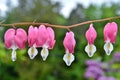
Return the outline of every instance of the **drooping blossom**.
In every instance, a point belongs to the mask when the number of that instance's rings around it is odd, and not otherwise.
[[[97,80],[117,80],[113,77],[110,77],[102,76]]]
[[[35,57],[38,53],[37,49],[35,48],[38,47],[38,39],[36,38],[40,37],[38,35],[38,28],[37,27],[33,27],[32,24],[29,28],[28,33],[28,43],[30,48],[28,50],[28,54],[30,58],[30,59],[34,59]]]
[[[74,60],[75,59],[73,54],[74,52],[74,47],[75,49],[76,42],[74,38],[74,34],[71,30],[70,32],[67,32],[63,42],[63,44],[65,48],[66,52],[63,58],[63,59],[67,65],[68,66],[72,65],[71,64]]]
[[[94,42],[97,36],[96,30],[94,29],[93,24],[90,24],[90,26],[88,30],[87,30],[85,35],[88,42],[88,44],[85,48],[85,50],[90,58],[91,57],[92,57],[96,51],[96,45],[95,47]]]
[[[25,31],[22,29],[21,28],[17,29],[16,30],[11,28],[12,29],[8,29],[5,33],[4,37],[5,45],[7,49],[12,49],[12,57],[11,55],[12,61],[16,61],[16,50],[17,48],[22,49],[25,47],[27,39],[27,35]]]
[[[49,27],[46,28],[44,25],[40,25],[38,31],[38,43],[39,47],[42,47],[41,54],[42,57],[44,61],[45,61],[49,53],[48,49],[53,49],[53,48],[55,44],[55,40],[54,39],[55,37],[53,29]]]
[[[104,49],[107,55],[110,55],[113,50],[113,45],[111,44],[115,43],[116,38],[118,30],[117,24],[114,22],[110,22],[112,23],[108,23],[105,25],[104,32],[104,40],[105,42]]]

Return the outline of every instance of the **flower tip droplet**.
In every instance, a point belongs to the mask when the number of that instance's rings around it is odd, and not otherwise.
[[[44,62],[47,58],[49,54],[49,53],[48,49],[43,47],[42,51],[41,49],[41,55]]]
[[[63,58],[63,59],[68,67],[69,66],[71,65],[71,64],[74,60],[74,55],[71,53],[66,53]]]
[[[17,57],[16,59],[16,51],[14,50],[13,49],[11,58],[13,62],[16,61]]]
[[[28,54],[30,58],[30,59],[34,59],[35,57],[38,53],[37,49],[35,47],[31,47],[30,49],[29,47]]]

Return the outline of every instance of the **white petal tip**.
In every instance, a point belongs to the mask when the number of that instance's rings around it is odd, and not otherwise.
[[[105,53],[109,56],[111,53],[111,51],[109,50]]]
[[[12,58],[12,61],[15,62],[16,60],[16,58]]]
[[[35,56],[31,54],[30,56],[29,54],[30,59],[34,59],[35,57]]]
[[[29,47],[28,54],[30,58],[30,59],[34,59],[35,57],[38,53],[37,49],[35,47],[31,47],[30,49]]]
[[[70,66],[71,64],[70,60],[69,62],[68,60],[66,63],[67,66]]]
[[[42,56],[43,61],[46,61],[47,57],[46,56]]]
[[[46,61],[47,57],[48,57],[49,53],[48,49],[43,47],[42,51],[41,49],[41,54],[43,61]]]
[[[90,51],[89,53],[87,53],[89,57],[93,57],[94,53],[93,55]]]
[[[16,61],[17,57],[16,59],[16,51],[14,49],[12,52],[11,58],[13,62]]]
[[[63,59],[68,67],[69,66],[71,65],[71,64],[74,60],[74,55],[71,53],[66,53],[63,57]]]
[[[104,49],[107,55],[109,56],[113,50],[113,46],[112,43],[108,42],[106,42],[104,46]]]
[[[85,48],[85,52],[87,53],[89,57],[93,57],[93,56],[96,51],[96,46],[92,44],[93,45],[89,45],[89,43]]]
[[[106,54],[109,56],[110,56],[110,54]]]

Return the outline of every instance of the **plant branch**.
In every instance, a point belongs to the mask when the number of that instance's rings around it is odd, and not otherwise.
[[[120,18],[120,16],[118,16],[114,17],[108,18],[96,20],[87,21],[76,24],[71,25],[69,26],[57,25],[46,23],[30,22],[24,22],[16,23],[8,24],[4,24],[0,22],[0,26],[14,27],[21,26],[28,26],[33,25],[34,26],[38,26],[42,24],[46,26],[58,28],[62,28],[70,30],[69,29],[71,28],[81,26],[83,25],[92,23],[97,22],[101,22],[110,20],[115,19],[116,19]]]
[[[70,26],[70,28],[78,26],[82,26],[83,25],[92,23],[97,22],[101,22],[110,20],[115,19],[116,19],[120,18],[120,16],[118,16],[114,17],[108,18],[96,20],[86,21],[81,23],[75,24]]]

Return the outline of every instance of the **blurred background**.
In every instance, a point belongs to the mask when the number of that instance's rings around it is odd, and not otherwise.
[[[63,60],[63,56],[65,52],[65,50],[62,43],[66,32],[68,31],[64,29],[53,28],[55,32],[56,43],[53,50],[50,50],[50,53],[46,61],[44,62],[41,57],[40,54],[37,55],[34,60],[30,60],[28,54],[27,55],[28,46],[26,43],[26,48],[22,50],[17,50],[17,60],[16,62],[12,62],[11,57],[11,50],[7,50],[4,45],[4,34],[8,27],[1,26],[0,29],[0,80],[67,80],[97,80],[101,80],[100,77],[107,77],[112,78],[107,80],[120,80],[120,36],[119,38],[120,33],[119,32],[116,41],[114,45],[114,50],[111,54],[110,56],[107,56],[103,49],[104,42],[103,35],[103,29],[106,23],[108,22],[115,21],[120,27],[120,19],[112,19],[114,20],[94,23],[94,27],[96,30],[98,35],[96,41],[95,39],[95,44],[97,48],[97,51],[93,57],[91,58],[90,59],[84,50],[86,45],[87,45],[87,42],[85,38],[85,32],[88,28],[90,24],[79,27],[74,28],[70,29],[75,33],[75,38],[77,43],[75,49],[75,60],[70,67],[67,67]],[[32,22],[36,19],[36,22],[41,22],[53,24],[65,25],[69,25],[86,21],[90,20],[106,18],[120,15],[120,0],[0,0],[0,22],[5,21],[2,23],[6,23],[27,22]],[[27,33],[28,27],[28,26],[18,26],[24,28]],[[39,53],[41,49],[39,47]]]

